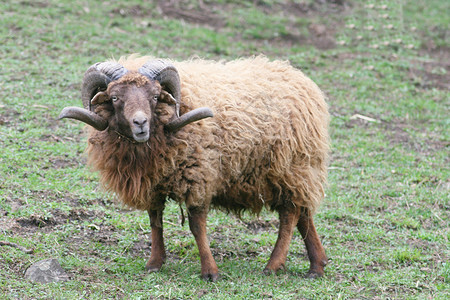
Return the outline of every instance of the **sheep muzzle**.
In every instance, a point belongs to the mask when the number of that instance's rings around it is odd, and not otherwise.
[[[133,138],[136,142],[140,143],[147,142],[150,136],[150,134],[149,119],[145,113],[141,111],[137,111],[134,115],[132,119],[131,130]]]

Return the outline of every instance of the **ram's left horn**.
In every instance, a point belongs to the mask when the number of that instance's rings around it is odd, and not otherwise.
[[[211,109],[207,107],[201,107],[188,112],[175,119],[175,120],[165,125],[165,128],[169,131],[174,132],[191,123],[206,118],[213,117],[213,113]]]

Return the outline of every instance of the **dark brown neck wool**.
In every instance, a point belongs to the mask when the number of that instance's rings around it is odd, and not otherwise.
[[[88,163],[96,169],[100,171],[101,182],[107,189],[118,194],[123,203],[129,206],[144,210],[148,209],[149,203],[148,199],[161,179],[167,171],[160,168],[164,165],[164,155],[167,151],[166,139],[161,126],[158,134],[154,134],[147,143],[137,143],[122,135],[117,135],[117,132],[94,132],[91,136],[87,150],[88,156]]]

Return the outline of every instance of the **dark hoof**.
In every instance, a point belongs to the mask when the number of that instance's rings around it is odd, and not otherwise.
[[[264,275],[269,276],[273,275],[274,274],[276,273],[272,270],[267,268],[266,267],[263,271]]]
[[[266,267],[263,271],[263,272],[266,276],[275,275],[279,273],[280,272],[286,272],[286,268],[285,265],[281,265],[277,270],[273,270],[269,268]]]
[[[201,276],[203,280],[214,282],[218,280],[219,276],[219,274],[217,273],[205,273],[207,274],[202,274]]]
[[[324,274],[323,272],[319,272],[312,270],[310,270],[305,276],[305,278],[310,279],[314,279],[322,277]]]
[[[271,269],[265,268],[263,271],[264,275],[268,276],[272,275],[276,275],[287,271],[285,266],[280,266],[282,267],[279,267],[276,271]]]
[[[146,267],[146,271],[149,273],[151,273],[160,271],[161,268],[155,267]]]
[[[162,263],[152,263],[148,262],[145,267],[147,272],[150,273],[161,271],[160,270],[162,266]]]

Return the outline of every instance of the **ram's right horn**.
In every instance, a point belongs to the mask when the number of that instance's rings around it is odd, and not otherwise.
[[[108,121],[91,111],[83,108],[70,106],[72,107],[65,107],[61,112],[58,119],[67,118],[78,120],[87,124],[99,131],[105,130],[108,126]]]
[[[83,107],[92,111],[94,110],[91,106],[90,100],[100,91],[103,91],[107,89],[108,84],[112,81],[118,80],[120,78],[128,72],[127,69],[117,62],[108,61],[106,62],[100,62],[93,65],[86,71],[83,79],[82,88],[82,97]]]

